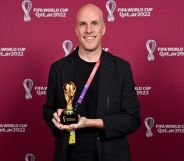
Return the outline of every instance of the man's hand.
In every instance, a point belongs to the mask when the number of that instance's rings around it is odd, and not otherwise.
[[[79,122],[76,124],[72,124],[68,126],[70,126],[70,130],[73,130],[71,131],[75,130],[88,127],[100,128],[101,130],[104,126],[103,121],[102,119],[88,119],[85,117],[80,117],[79,115]]]
[[[58,109],[57,112],[56,111],[53,115],[53,117],[52,121],[57,128],[61,130],[64,130],[71,131],[69,125],[64,125],[60,123],[61,121],[60,117],[62,113],[64,110],[65,109]]]
[[[62,124],[61,121],[60,117],[62,113],[64,110],[65,109],[58,109],[57,112],[56,111],[53,115],[53,117],[52,121],[57,128],[61,130],[66,130],[70,132],[70,131],[74,131],[80,128],[82,128],[86,127],[87,118],[83,117],[80,117],[79,115],[79,122],[77,124],[65,125]]]
[[[101,119],[88,119],[85,117],[80,117],[79,115],[79,122],[77,124],[63,125],[61,122],[60,115],[61,117],[62,111],[63,113],[64,109],[58,109],[57,112],[56,112],[52,115],[54,116],[52,120],[52,121],[57,128],[61,130],[66,130],[70,132],[70,131],[74,131],[78,129],[89,127],[102,128],[104,127],[103,122],[103,120]]]
[[[85,117],[80,117],[80,115],[78,116],[79,118],[78,117],[79,120],[77,124],[73,124],[69,125],[69,126],[72,131],[76,131],[75,130],[87,127],[87,123],[88,119]]]

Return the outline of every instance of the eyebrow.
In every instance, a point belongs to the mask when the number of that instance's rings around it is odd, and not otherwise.
[[[101,21],[97,20],[93,20],[91,23],[97,22],[98,23]],[[80,21],[77,23],[86,23],[86,21]]]

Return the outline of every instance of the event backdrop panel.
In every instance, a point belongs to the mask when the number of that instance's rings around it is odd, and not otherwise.
[[[9,1],[1,0],[0,5],[0,67],[1,71],[0,76],[1,80],[0,85],[0,140],[1,144],[0,149],[1,153],[0,160],[3,161],[21,160],[30,161],[51,161],[53,157],[54,145],[54,138],[51,132],[43,120],[42,111],[42,107],[45,101],[49,68],[52,63],[70,54],[78,45],[78,40],[75,33],[75,23],[77,10],[83,5],[87,3],[96,3],[103,11],[107,30],[103,40],[103,49],[128,61],[131,65],[136,85],[135,87],[141,106],[141,110],[142,124],[140,129],[135,133],[129,136],[130,145],[133,161],[161,161],[165,160],[170,161],[183,161],[184,127],[184,102],[183,98],[184,80],[183,70],[184,58],[184,23],[183,19],[184,15],[183,9],[184,1],[180,0],[161,1],[157,0],[84,0],[50,0],[46,1],[40,0],[19,0]]]

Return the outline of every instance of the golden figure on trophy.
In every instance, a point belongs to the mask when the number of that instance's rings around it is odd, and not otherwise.
[[[78,122],[78,115],[76,111],[73,107],[72,105],[74,97],[76,91],[76,87],[74,83],[72,82],[69,82],[65,83],[63,87],[65,99],[66,99],[66,104],[67,104],[65,109],[61,116],[62,123],[66,125],[76,123]]]

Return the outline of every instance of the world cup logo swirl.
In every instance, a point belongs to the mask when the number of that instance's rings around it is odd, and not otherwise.
[[[148,51],[148,58],[147,56],[148,61],[154,61],[155,59],[155,58],[153,53],[156,47],[156,41],[154,40],[148,40],[146,43],[146,47]]]
[[[68,56],[70,53],[72,49],[73,45],[72,41],[68,40],[65,40],[62,45],[63,49],[65,53],[65,56]]]
[[[144,121],[145,125],[147,129],[146,133],[146,137],[152,137],[153,136],[152,129],[154,125],[154,123],[155,123],[153,118],[151,117],[147,117]]]
[[[28,99],[32,99],[31,90],[33,86],[33,81],[30,79],[26,79],[23,81],[23,85],[25,89],[26,93],[25,98]]]
[[[25,161],[35,161],[35,157],[34,154],[30,153],[29,153],[25,155]]]
[[[22,8],[24,12],[24,21],[27,22],[31,21],[31,18],[29,14],[31,10],[32,6],[32,4],[30,0],[24,0],[22,3]],[[27,9],[26,7],[27,5]]]
[[[114,22],[115,19],[113,14],[115,10],[116,6],[116,2],[113,0],[108,0],[106,4],[106,8],[108,12],[108,18],[107,18],[109,22]],[[111,6],[111,7],[110,8],[110,6]]]

